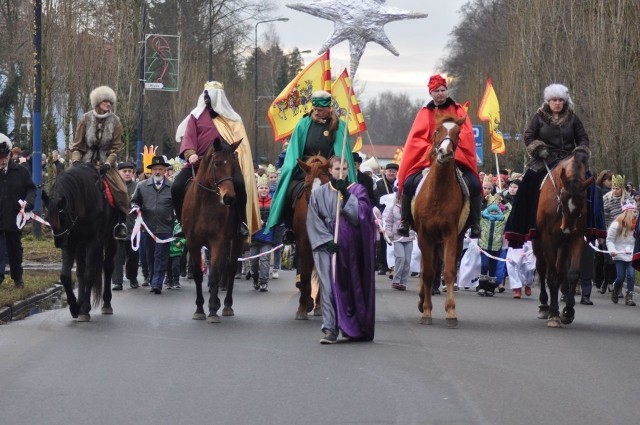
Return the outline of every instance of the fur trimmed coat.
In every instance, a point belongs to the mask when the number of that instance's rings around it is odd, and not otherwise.
[[[589,148],[589,138],[581,121],[574,112],[566,104],[557,121],[553,116],[549,106],[546,102],[538,110],[531,120],[527,129],[524,134],[524,142],[531,159],[525,166],[535,172],[544,169],[544,161],[537,156],[544,147],[548,150],[547,164],[552,164],[570,155],[576,147]]]
[[[108,163],[115,168],[120,153],[124,147],[122,140],[123,128],[120,120],[117,115],[110,113],[101,116],[96,114],[95,109],[84,114],[80,120],[76,129],[73,145],[71,147],[72,157],[72,161],[80,160],[85,163],[102,164]]]

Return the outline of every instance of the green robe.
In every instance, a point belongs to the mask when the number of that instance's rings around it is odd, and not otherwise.
[[[298,123],[295,128],[290,139],[277,187],[272,200],[270,212],[265,231],[268,232],[271,228],[280,224],[287,190],[291,181],[291,177],[298,166],[297,159],[301,159],[303,154],[308,132],[312,121],[309,116],[304,116]],[[346,144],[345,159],[348,164],[348,180],[352,182],[357,182],[355,167],[351,150],[350,140],[347,138]],[[345,132],[345,126],[344,121],[340,120],[335,136],[334,145],[334,155],[339,156],[341,153]]]

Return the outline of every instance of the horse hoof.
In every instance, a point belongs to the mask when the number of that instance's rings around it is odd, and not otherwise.
[[[318,307],[313,310],[313,315],[316,316],[322,316],[322,309],[319,307]]]
[[[72,317],[72,318],[77,319],[79,314],[79,310],[77,307],[77,306],[70,305],[69,307],[70,313]]]
[[[574,320],[575,316],[575,314],[576,313],[568,315],[564,310],[560,315],[560,319],[561,323],[567,325],[571,324]]]
[[[107,306],[103,306],[101,311],[103,315],[112,315],[113,313],[113,308],[111,306],[105,307]]]
[[[222,315],[225,316],[234,316],[234,310],[230,307],[225,307],[223,310]]]
[[[83,315],[78,315],[77,320],[79,322],[90,322],[91,318],[89,314],[81,314]]]
[[[548,310],[539,310],[537,317],[539,319],[546,320],[549,318],[549,314]]]
[[[193,314],[192,320],[205,320],[206,318],[206,314],[197,312]]]
[[[457,328],[458,326],[458,319],[456,318],[447,318],[446,321],[447,327],[450,329]]]
[[[559,318],[557,317],[552,317],[554,318],[549,318],[547,321],[547,327],[552,328],[561,328],[561,323]]]
[[[208,323],[220,323],[220,317],[216,314],[211,314],[213,315],[209,315],[206,320],[207,320]]]
[[[296,312],[295,320],[308,320],[308,315],[306,312],[302,312],[298,311],[299,312]]]
[[[423,303],[419,302],[418,305],[418,309],[420,313],[424,313],[424,308]]]
[[[432,325],[432,318],[430,317],[422,317],[420,321],[420,324],[423,325]]]

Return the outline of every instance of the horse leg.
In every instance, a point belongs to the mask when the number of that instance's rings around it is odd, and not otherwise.
[[[565,285],[567,288],[567,292],[565,306],[560,316],[560,319],[563,324],[571,324],[575,318],[575,297],[576,287],[579,281],[580,275],[580,261],[582,254],[582,249],[583,245],[581,240],[577,238],[578,244],[576,244],[574,240],[571,245],[571,255],[570,264],[568,272],[565,276]]]
[[[227,292],[224,301],[224,306],[222,314],[224,316],[234,316],[233,303],[233,296],[234,278],[238,264],[237,259],[240,257],[243,241],[236,238],[231,241],[229,249],[230,253],[227,265],[227,271],[226,275],[227,285]]]
[[[93,276],[88,269],[87,264],[87,257],[92,258],[90,251],[92,249],[88,246],[84,246],[78,248],[77,265],[76,271],[78,283],[78,307],[79,305],[78,318],[78,322],[87,322],[91,320],[90,312],[91,308],[91,303],[90,301]]]
[[[445,302],[446,322],[449,328],[457,328],[458,322],[455,307],[454,291],[453,288],[455,282],[456,276],[458,245],[456,236],[450,236],[444,240],[444,265],[443,263],[445,283],[447,290],[446,298]]]
[[[558,300],[559,296],[559,276],[554,264],[550,268],[547,281],[549,289],[550,295],[549,316],[547,320],[547,327],[554,328],[561,328],[561,322],[559,316],[559,305]]]
[[[62,265],[60,277],[60,280],[65,290],[67,301],[72,318],[78,318],[79,308],[77,303],[77,299],[73,290],[73,283],[71,273],[74,261],[75,253],[74,248],[66,247],[62,249]]]
[[[192,268],[194,280],[196,288],[196,310],[192,318],[194,320],[205,320],[206,316],[203,309],[204,299],[202,292],[203,272],[201,266],[201,255],[199,249],[190,249],[189,252],[190,261],[192,262]]]
[[[308,320],[308,313],[314,309],[314,301],[311,295],[311,284],[312,272],[314,265],[310,244],[302,234],[298,234],[299,248],[297,255],[297,272],[300,277],[300,281],[296,286],[300,289],[299,304],[295,317],[296,320]]]
[[[112,296],[111,285],[111,279],[114,269],[114,260],[116,248],[115,242],[113,238],[109,238],[105,243],[103,262],[103,297],[102,314],[109,315],[113,314],[113,309],[111,305]]]
[[[216,246],[210,249],[211,255],[211,259],[208,280],[208,284],[210,293],[208,305],[209,311],[207,318],[207,323],[220,323],[220,318],[217,312],[220,308],[221,304],[218,296],[220,283],[220,275],[222,268],[221,263],[222,265],[220,248]]]
[[[539,241],[535,240],[533,245],[534,249],[534,254],[536,258],[536,269],[540,283],[540,289],[539,302],[540,300],[539,311],[537,317],[539,319],[547,320],[549,316],[548,296],[546,283],[547,279],[547,267],[543,253],[538,248]]]
[[[437,253],[432,244],[422,244],[427,246],[421,247],[422,255],[422,269],[421,278],[420,301],[418,308],[422,313],[421,324],[428,325],[432,325],[432,295],[431,291],[436,268],[437,268]]]

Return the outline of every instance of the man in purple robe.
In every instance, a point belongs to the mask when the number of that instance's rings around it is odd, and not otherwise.
[[[321,302],[323,317],[322,330],[325,336],[319,341],[323,344],[332,344],[337,342],[339,329],[345,338],[368,341],[374,339],[375,313],[375,281],[374,271],[375,249],[375,234],[376,230],[372,208],[366,189],[361,185],[343,180],[347,175],[347,161],[341,162],[340,157],[332,157],[329,161],[332,178],[330,182],[314,189],[310,199],[307,220],[307,230],[313,251],[313,255],[321,286]],[[340,205],[338,240],[334,240],[338,202]],[[334,271],[332,264],[332,256],[336,254],[336,266]]]

